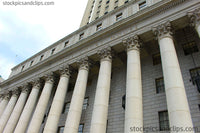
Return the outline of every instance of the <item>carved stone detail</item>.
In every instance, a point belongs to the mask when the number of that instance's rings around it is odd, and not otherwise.
[[[190,24],[191,26],[195,26],[200,25],[200,8],[196,9],[194,11],[188,12],[188,16],[190,20]]]
[[[28,93],[29,92],[31,88],[30,84],[26,83],[28,84],[24,84],[22,87],[21,91],[24,93]]]
[[[35,87],[39,89],[41,88],[41,81],[38,77],[37,79],[33,79],[32,82],[33,87]]]
[[[45,75],[45,81],[48,82],[52,82],[53,84],[54,80],[54,77],[53,72],[51,72]]]
[[[101,59],[105,59],[112,60],[112,56],[111,47],[106,47],[108,48],[105,48],[101,50],[100,50],[97,52],[99,55]]]
[[[135,35],[135,36],[127,38],[128,39],[123,40],[123,43],[127,50],[127,51],[132,50],[140,50],[141,44],[141,40],[140,40],[138,35]]]
[[[12,91],[12,96],[18,97],[20,94],[20,92],[18,88],[14,89]]]
[[[77,62],[79,66],[79,69],[84,69],[89,70],[89,64],[90,66],[88,57],[84,57],[86,58],[82,58],[79,60]]]
[[[59,72],[61,76],[64,75],[70,76],[70,69],[69,65],[66,66],[59,69]]]
[[[171,24],[168,20],[167,22],[160,25],[156,27],[153,27],[152,30],[154,34],[157,38],[157,39],[162,38],[168,36],[169,37],[170,36],[171,38],[172,33],[172,29]]]

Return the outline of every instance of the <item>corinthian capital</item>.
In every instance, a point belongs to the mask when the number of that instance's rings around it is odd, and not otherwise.
[[[26,83],[22,85],[21,88],[22,88],[21,91],[25,93],[28,93],[31,88],[30,84]]]
[[[128,39],[123,40],[123,43],[127,50],[127,51],[132,50],[140,50],[141,44],[141,42],[138,35],[135,35],[135,36],[127,38]]]
[[[89,61],[88,57],[84,57],[86,58],[82,58],[77,61],[78,65],[79,65],[79,69],[84,69],[89,70]]]
[[[190,20],[190,24],[191,26],[195,26],[200,24],[200,8],[196,9],[194,11],[188,12],[188,16]]]
[[[54,77],[53,72],[51,72],[45,75],[45,81],[48,82],[52,82],[53,84],[54,80]]]
[[[101,59],[102,60],[106,59],[107,60],[111,60],[112,58],[112,56],[111,47],[106,47],[108,48],[105,48],[101,50],[100,50],[97,52],[99,55]]]
[[[167,22],[157,26],[158,27],[153,27],[152,30],[155,35],[157,38],[161,38],[166,36],[170,36],[171,38],[172,32],[171,24],[168,20]]]
[[[12,96],[16,96],[15,97],[19,96],[20,92],[18,88],[16,88],[12,90]]]
[[[70,76],[70,70],[69,65],[66,66],[59,69],[59,72],[61,76],[64,75]]]
[[[32,82],[32,86],[38,88],[39,90],[41,86],[41,82],[40,78],[35,78],[37,79],[33,79]]]

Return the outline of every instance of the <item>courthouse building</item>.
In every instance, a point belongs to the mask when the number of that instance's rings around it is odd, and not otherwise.
[[[79,29],[70,34],[41,51],[14,67],[8,79],[0,82],[0,133],[100,133],[131,133],[135,132],[140,133],[144,132],[175,133],[176,130],[180,133],[189,133],[200,132],[200,0],[89,0]]]

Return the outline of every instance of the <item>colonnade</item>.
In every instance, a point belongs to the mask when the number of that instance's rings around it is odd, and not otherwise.
[[[50,73],[45,76],[44,88],[41,88],[41,84],[38,79],[34,81],[31,88],[25,86],[21,89],[21,93],[17,90],[12,91],[4,95],[0,103],[0,133],[38,133],[40,129],[42,122],[52,92],[54,81],[53,73]],[[170,22],[167,22],[151,29],[157,38],[161,55],[163,75],[165,84],[165,88],[169,118],[170,126],[183,127],[193,127],[189,107],[182,76],[173,40]],[[141,66],[140,61],[140,50],[141,42],[138,34],[133,36],[125,39],[124,38],[123,43],[126,47],[127,57],[127,66],[126,89],[126,107],[125,112],[124,133],[129,133],[130,127],[143,127],[143,111],[142,88]],[[100,66],[93,109],[90,129],[90,133],[106,133],[106,127],[108,112],[112,64],[112,52],[111,47],[107,47],[97,52],[100,56]],[[88,57],[86,57],[79,60],[78,74],[74,89],[68,114],[66,120],[64,131],[64,133],[77,133],[81,117],[83,103],[85,95],[90,65]],[[60,78],[56,90],[51,106],[44,129],[43,133],[56,133],[59,120],[64,104],[64,102],[67,91],[70,78],[70,70],[68,65],[59,71],[60,73]],[[188,14],[189,17],[194,24],[196,30],[200,36],[200,32],[199,14],[199,8],[198,10]],[[40,97],[39,96],[40,88],[42,91]],[[134,131],[138,133],[143,131]],[[195,15],[196,12],[199,15]]]

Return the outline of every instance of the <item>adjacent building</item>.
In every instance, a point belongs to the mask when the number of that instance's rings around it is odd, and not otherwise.
[[[177,132],[181,133],[185,132],[190,133],[200,132],[200,20],[200,0],[89,0],[79,29],[70,34],[41,51],[14,67],[8,79],[0,83],[0,93],[1,97],[0,104],[0,133],[100,133],[130,133],[135,132],[139,133],[148,132],[173,133]]]

